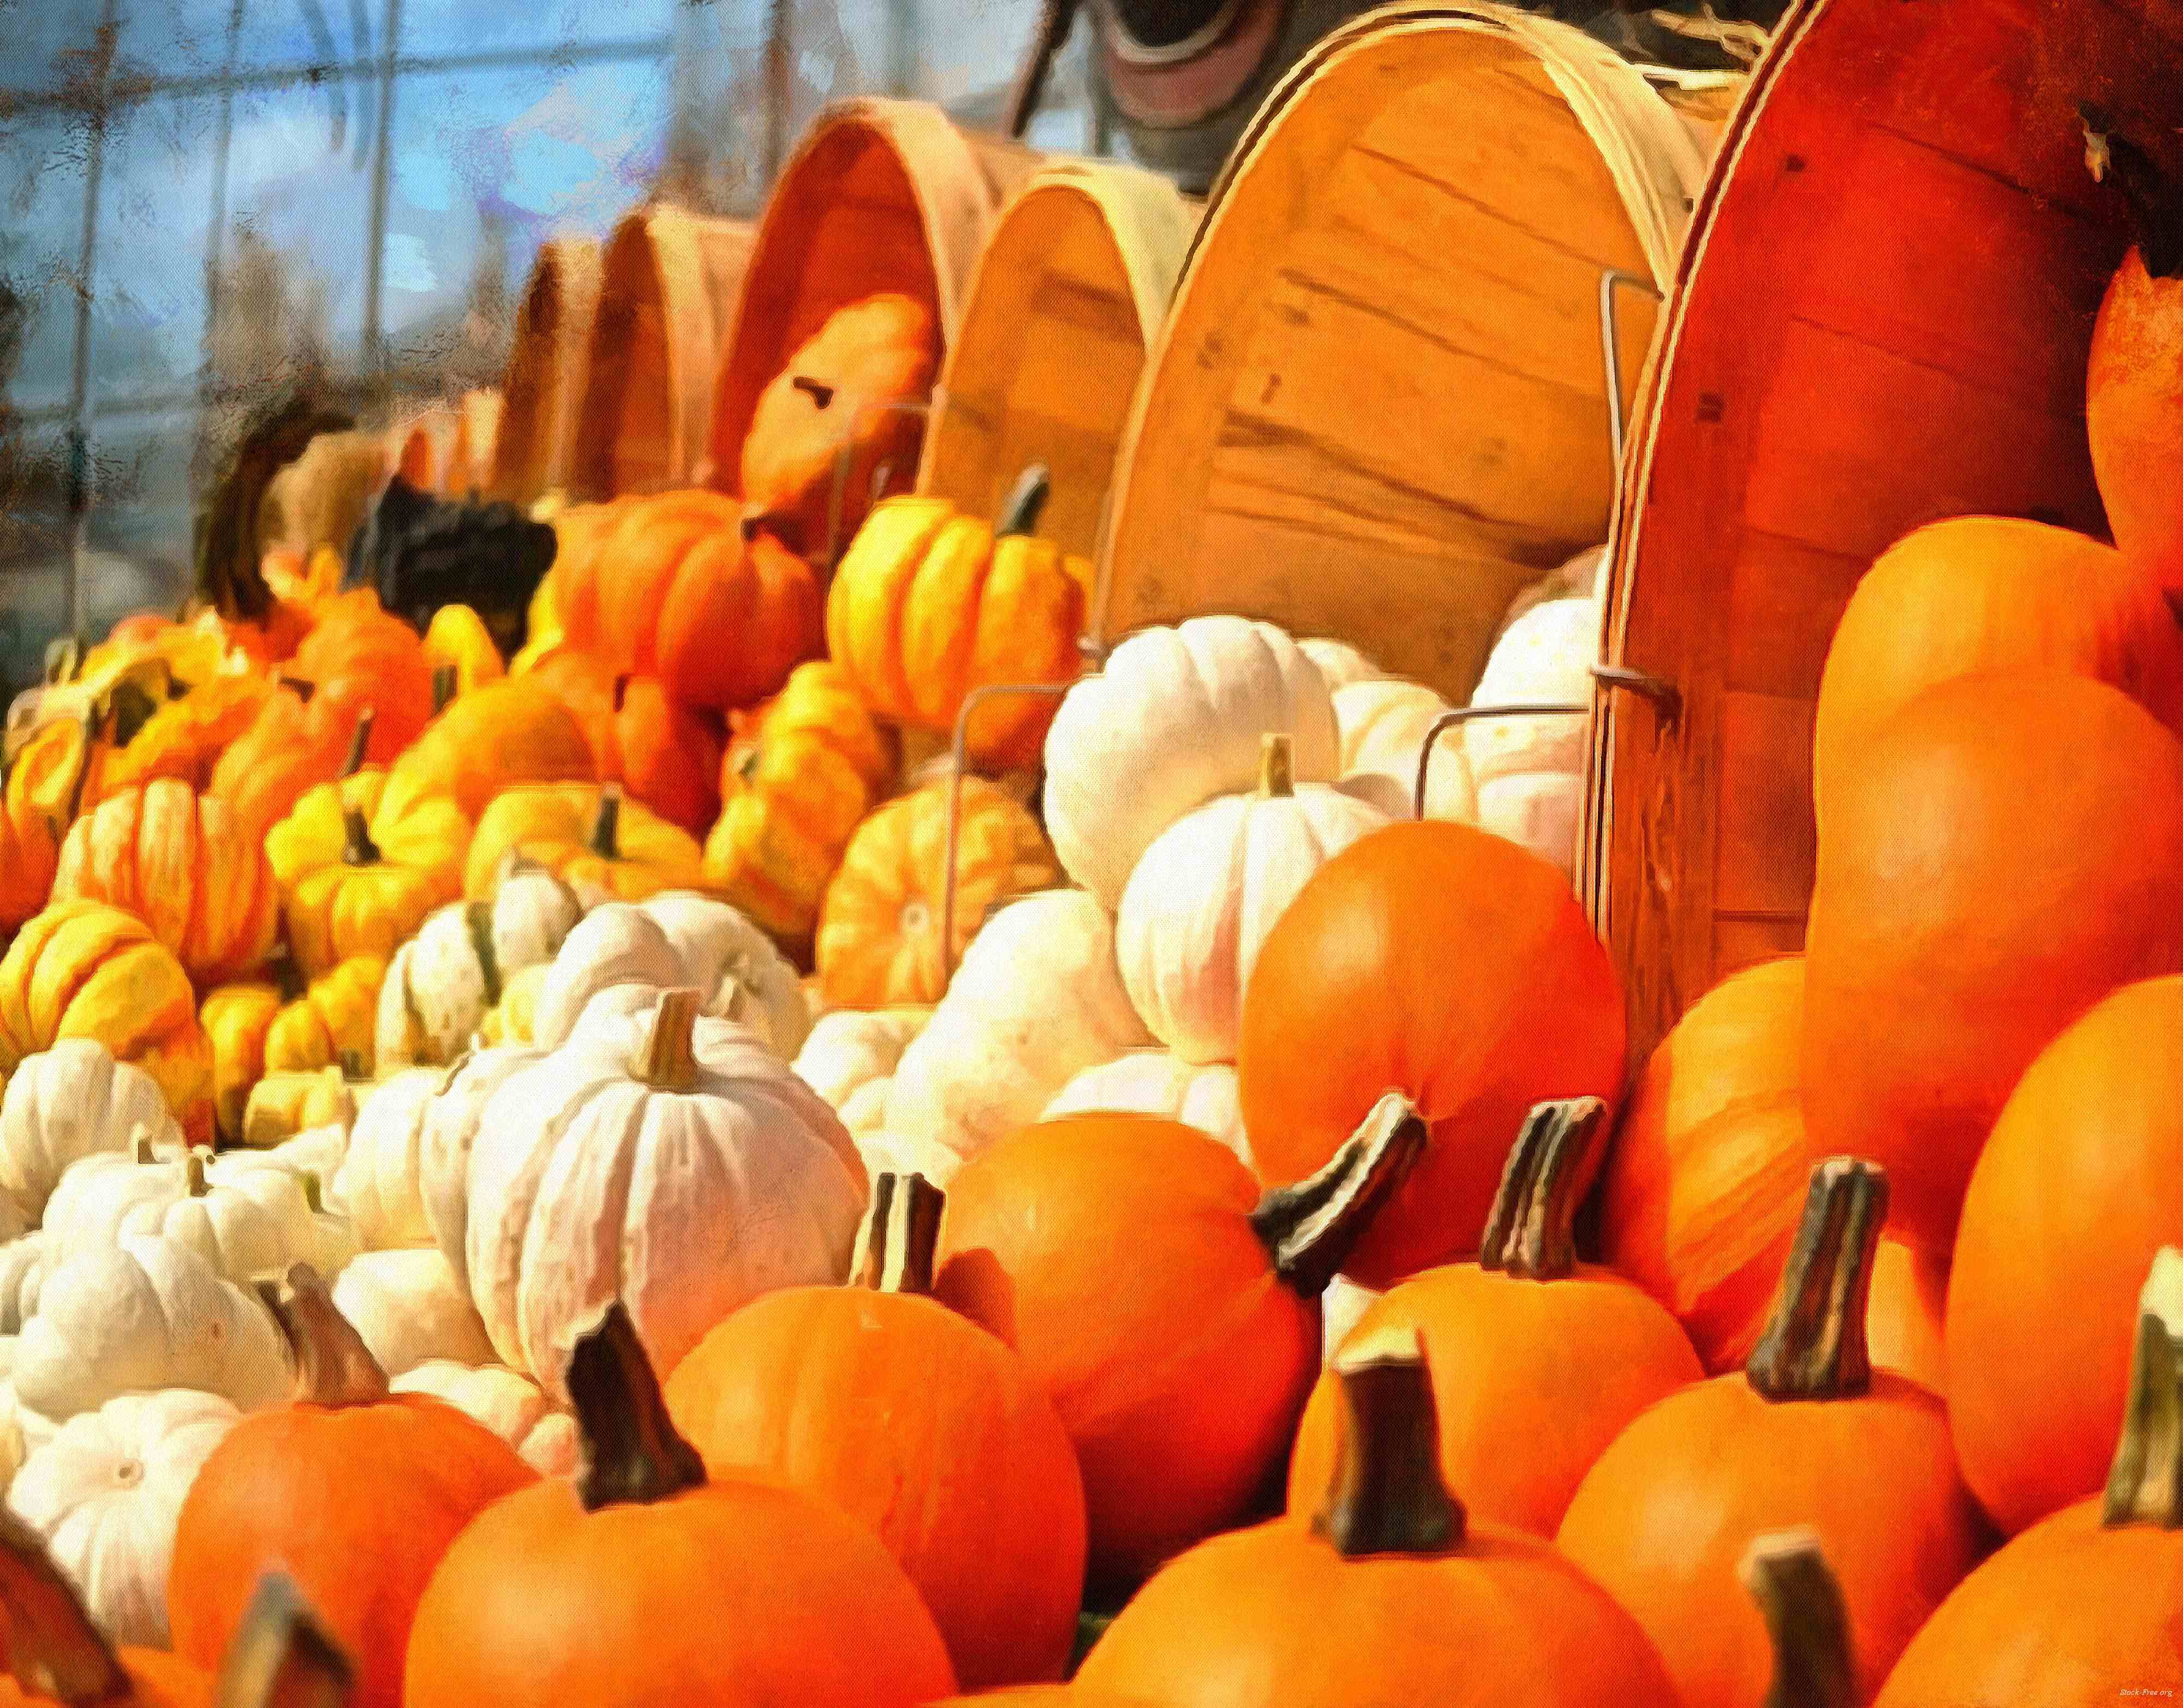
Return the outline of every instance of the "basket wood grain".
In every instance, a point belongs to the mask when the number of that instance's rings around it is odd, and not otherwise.
[[[600,245],[586,237],[551,239],[541,247],[517,308],[509,361],[502,385],[503,408],[492,463],[491,487],[493,496],[526,504],[546,492],[567,487],[603,269]]]

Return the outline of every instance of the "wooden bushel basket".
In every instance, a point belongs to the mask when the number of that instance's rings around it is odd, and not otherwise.
[[[1615,476],[1601,323],[1603,276],[1630,274],[1648,287],[1616,294],[1620,389],[1633,391],[1656,318],[1650,286],[1664,286],[1705,162],[1697,138],[1633,69],[1589,37],[1547,19],[1483,4],[1382,9],[1336,31],[1299,63],[1250,125],[1213,194],[1122,445],[1094,623],[1097,639],[1204,611],[1235,611],[1354,642],[1386,667],[1467,701],[1503,615],[1519,590],[1606,536]]]
[[[526,504],[547,491],[566,488],[601,286],[602,260],[599,245],[587,238],[564,236],[542,245],[517,307],[509,362],[503,382],[503,409],[493,455],[490,486],[493,496]]]
[[[974,271],[926,432],[918,488],[978,515],[992,517],[1026,465],[1044,463],[1053,484],[1039,531],[1077,556],[1093,555],[1118,447],[1147,353],[1158,334],[1202,211],[1163,178],[1135,168],[1102,162],[1050,161],[1003,210]]]
[[[577,496],[595,499],[703,484],[714,378],[732,305],[751,252],[751,229],[744,222],[701,217],[674,207],[658,204],[624,218],[606,248],[569,469],[569,489]]]
[[[761,392],[836,310],[877,292],[898,291],[924,303],[947,342],[955,336],[975,258],[1003,202],[1035,169],[1041,157],[1014,142],[959,130],[936,105],[871,97],[838,103],[818,116],[780,174],[760,221],[711,401],[711,484],[730,491],[739,484],[741,454]]]
[[[1623,693],[1601,696],[1580,859],[1583,894],[1628,985],[1635,1061],[1720,976],[1801,945],[1816,854],[1809,780],[1814,706],[1825,651],[1851,591],[1875,556],[1910,529],[1952,515],[1993,512],[2105,532],[2085,436],[2085,365],[2094,313],[2129,240],[2120,192],[2090,180],[2077,103],[2105,106],[2119,129],[2151,134],[2183,124],[2183,11],[2169,0],[1812,0],[1787,18],[1727,130],[1670,297],[1654,378],[1626,459],[1606,618],[1608,661],[1658,678],[1676,691],[1675,715]]]

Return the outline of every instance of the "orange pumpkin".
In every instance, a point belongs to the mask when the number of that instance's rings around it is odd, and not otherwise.
[[[1207,1542],[1165,1568],[1132,1600],[1090,1652],[1078,1677],[1082,1688],[1192,1708],[1372,1708],[1400,1702],[1444,1708],[1671,1708],[1676,1699],[1660,1659],[1636,1622],[1580,1572],[1539,1538],[1472,1519],[1443,1481],[1436,1460],[1434,1387],[1417,1341],[1391,1334],[1347,1348],[1333,1367],[1342,1399],[1339,1456],[1325,1496],[1309,1511]]]
[[[452,702],[390,768],[375,818],[400,818],[430,799],[450,799],[473,824],[499,791],[518,784],[590,780],[594,776],[590,746],[576,718],[548,690],[528,678],[508,678],[490,682]]]
[[[718,814],[719,774],[723,742],[714,718],[674,698],[655,678],[616,676],[594,654],[566,646],[553,648],[526,674],[556,694],[584,728],[599,780],[620,783],[629,796],[694,835],[703,835]]]
[[[599,1327],[577,1341],[567,1374],[583,1442],[580,1474],[539,1484],[489,1510],[456,1541],[419,1607],[407,1658],[405,1708],[638,1708],[647,1704],[858,1704],[860,1708],[912,1708],[956,1688],[942,1638],[909,1580],[864,1525],[806,1495],[770,1482],[708,1475],[696,1450],[675,1432],[625,1307],[615,1301]]]
[[[722,710],[752,704],[778,690],[797,663],[816,654],[823,644],[823,608],[819,586],[810,567],[765,534],[746,539],[740,506],[723,494],[692,490],[661,494],[620,507],[608,525],[580,532],[578,548],[563,556],[556,569],[556,597],[568,643],[598,655],[614,674],[654,676],[679,701]]]
[[[1925,689],[1941,682],[1997,670],[2060,669],[2104,681],[2136,699],[2168,729],[2183,732],[2183,634],[2152,577],[2112,547],[2079,534],[2034,521],[1966,516],[1922,527],[1888,549],[1859,581],[1830,644],[1818,695],[1813,771],[1814,800],[1824,823],[1834,777],[1859,769],[1876,735],[1891,717]]]
[[[1892,1371],[1944,1396],[1948,1393],[1943,1320],[1950,1270],[1948,1258],[1913,1247],[1884,1235],[1875,1253],[1868,1312],[1868,1340],[1873,1367]]]
[[[233,740],[214,766],[209,792],[228,801],[253,834],[261,837],[289,813],[308,789],[342,775],[362,722],[363,703],[317,694],[312,685],[284,677],[242,735]]]
[[[911,1578],[941,1629],[959,1681],[967,1688],[1059,1677],[1075,1639],[1085,1559],[1085,1503],[1075,1454],[1063,1425],[1032,1376],[1003,1343],[930,1297],[943,1195],[919,1175],[877,1177],[855,1285],[777,1290],[746,1306],[713,1330],[676,1367],[665,1389],[669,1412],[716,1476],[746,1467],[765,1472],[866,1522]]]
[[[179,958],[194,981],[207,986],[239,977],[263,962],[273,946],[278,920],[279,892],[264,848],[226,801],[171,777],[114,792],[71,829],[64,845],[54,883],[55,898],[103,901],[138,916]]]
[[[0,1510],[0,1605],[6,1606],[6,1675],[0,1675],[0,1708],[25,1708],[53,1703],[77,1708],[211,1708],[215,1691],[212,1673],[161,1650],[113,1647],[93,1622],[72,1582],[53,1562],[41,1536],[12,1511]]]
[[[580,893],[596,892],[616,900],[639,901],[662,890],[696,889],[703,884],[700,846],[687,833],[623,798],[618,785],[566,784],[521,785],[506,790],[494,800],[478,824],[464,869],[464,891],[474,902],[492,898],[510,855],[518,855],[556,873]]]
[[[103,781],[108,790],[160,778],[175,778],[200,791],[208,788],[221,751],[247,729],[276,690],[269,678],[254,672],[222,674],[159,707],[108,765]]]
[[[388,764],[414,742],[436,713],[432,664],[415,629],[380,608],[375,594],[365,588],[341,594],[320,607],[316,623],[285,668],[286,674],[308,682],[336,702],[370,703],[376,714],[365,758],[372,763]]]
[[[1364,836],[1319,868],[1267,936],[1244,996],[1238,1066],[1241,1107],[1263,1175],[1271,1182],[1294,1182],[1322,1166],[1375,1099],[1391,1086],[1411,1098],[1433,1131],[1427,1153],[1355,1251],[1348,1273],[1369,1285],[1385,1285],[1425,1267],[1472,1255],[1494,1196],[1509,1139],[1536,1102],[1591,1095],[1613,1104],[1621,1091],[1625,1044],[1623,999],[1613,967],[1560,870],[1513,843],[1465,824],[1401,823]]]
[[[940,342],[930,311],[910,297],[884,292],[838,309],[791,358],[786,369],[760,393],[741,454],[741,487],[747,502],[795,549],[810,555],[827,551],[829,521],[839,480],[842,513],[834,518],[836,551],[857,532],[876,488],[906,491],[914,475],[924,424],[920,414],[890,406],[925,402],[937,366]],[[836,474],[846,452],[846,479]]]
[[[1894,1183],[1897,1232],[1929,1250],[1947,1249],[1975,1158],[2019,1075],[2060,1029],[2121,983],[2183,969],[2183,745],[2116,689],[2072,674],[2021,674],[1966,679],[1928,690],[1892,718],[1832,796],[1820,834],[1807,950],[1802,1102],[1813,1144],[1823,1150],[1853,1149],[1883,1163]]]
[[[1625,1427],[1646,1408],[1702,1377],[1700,1364],[1676,1321],[1641,1289],[1611,1271],[1575,1262],[1575,1182],[1588,1171],[1605,1122],[1603,1105],[1584,1102],[1541,1106],[1519,1132],[1475,1262],[1427,1270],[1369,1305],[1345,1345],[1404,1332],[1419,1339],[1443,1402],[1438,1411],[1440,1465],[1450,1484],[1464,1488],[1469,1510],[1497,1523],[1551,1539],[1580,1479]],[[1292,1517],[1314,1512],[1330,1486],[1336,1454],[1339,1380],[1322,1374],[1305,1411],[1290,1467],[1288,1504]]]
[[[286,1297],[269,1297],[299,1363],[295,1401],[245,1417],[201,1467],[180,1512],[169,1586],[169,1611],[175,1653],[202,1666],[215,1666],[242,1622],[253,1586],[276,1566],[292,1578],[356,1665],[355,1708],[399,1708],[410,1625],[428,1581],[458,1533],[492,1502],[538,1480],[536,1473],[497,1435],[444,1403],[419,1395],[390,1395],[384,1373],[308,1266],[290,1271]]]
[[[1736,1595],[1737,1562],[1754,1537],[1794,1525],[1811,1528],[1837,1574],[1851,1619],[1861,1700],[1869,1697],[1917,1628],[1979,1556],[1981,1522],[1958,1476],[1941,1400],[1920,1385],[1869,1367],[1864,1320],[1872,1256],[1886,1208],[1886,1176],[1869,1162],[1836,1157],[1819,1164],[1773,1317],[1746,1371],[1695,1384],[1646,1411],[1608,1448],[1580,1486],[1559,1530],[1558,1546],[1635,1616],[1657,1644],[1686,1708],[1761,1708],[1772,1666],[1764,1622]]]
[[[1133,1582],[1186,1546],[1241,1517],[1289,1440],[1319,1362],[1318,1296],[1425,1144],[1425,1129],[1400,1096],[1388,1095],[1321,1175],[1291,1190],[1265,1195],[1235,1155],[1195,1128],[1145,1115],[1089,1115],[1044,1123],[1018,1133],[965,1164],[951,1182],[935,1295],[1014,1346],[1053,1403],[1076,1448],[1084,1479],[1093,1578],[1108,1587]]]
[[[47,773],[45,787],[36,786],[36,774],[25,768],[25,761],[35,750],[27,750],[0,781],[0,934],[12,932],[48,904],[63,837],[75,816],[77,802],[73,789],[63,787],[57,793],[53,785],[64,781]],[[79,727],[75,776],[83,778],[91,751]],[[59,756],[57,750],[44,754],[43,762],[49,767]]]
[[[2137,240],[2108,284],[2093,330],[2087,369],[2086,411],[2093,468],[2114,539],[2124,552],[2158,568],[2169,585],[2183,585],[2183,469],[2178,469],[2175,449],[2183,440],[2183,201],[2174,185],[2133,141],[2114,136],[2107,139],[2113,174],[2131,206]]]

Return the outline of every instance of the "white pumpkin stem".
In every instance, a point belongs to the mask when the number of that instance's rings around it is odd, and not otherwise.
[[[1541,1102],[1529,1112],[1513,1146],[1481,1240],[1479,1267],[1521,1278],[1552,1281],[1567,1277],[1577,1266],[1574,1227],[1586,1166],[1605,1128],[1606,1105],[1597,1097]]]
[[[620,784],[611,782],[601,785],[596,815],[587,843],[590,851],[606,860],[613,861],[620,859],[618,838],[619,823],[623,792]]]
[[[342,1708],[349,1700],[354,1678],[351,1661],[320,1623],[292,1580],[283,1572],[273,1570],[263,1577],[222,1661],[214,1699],[215,1708]]]
[[[353,1049],[339,1051],[339,1072],[342,1081],[350,1084],[367,1083],[370,1078],[361,1051]]]
[[[130,1143],[130,1152],[134,1162],[140,1166],[152,1163],[158,1160],[151,1129],[146,1123],[139,1123],[132,1128]]]
[[[2102,1500],[2102,1524],[2109,1528],[2146,1523],[2169,1529],[2183,1528],[2183,1349],[2177,1343],[2183,1328],[2183,1250],[2164,1246],[2158,1250],[2140,1300],[2136,1339],[2122,1429]]]
[[[1421,1334],[1414,1328],[1386,1330],[1352,1341],[1331,1366],[1340,1384],[1341,1434],[1329,1490],[1311,1522],[1312,1530],[1349,1559],[1385,1556],[1440,1557],[1459,1550],[1466,1537],[1467,1514],[1444,1480],[1440,1467],[1436,1409]]]
[[[608,1306],[597,1325],[575,1341],[565,1378],[578,1422],[581,1459],[575,1488],[586,1511],[610,1505],[652,1503],[667,1500],[707,1481],[701,1457],[674,1428],[655,1372],[625,1306],[618,1298]]]
[[[1739,1563],[1740,1581],[1757,1603],[1768,1628],[1774,1651],[1774,1678],[1762,1708],[1853,1708],[1858,1698],[1851,1653],[1849,1622],[1839,1583],[1824,1556],[1817,1534],[1808,1528],[1755,1536]]]
[[[386,1376],[360,1334],[336,1306],[324,1280],[310,1265],[299,1263],[289,1268],[284,1280],[260,1279],[257,1289],[288,1343],[297,1369],[295,1401],[332,1407],[364,1406],[385,1401],[391,1393]]]
[[[1889,1182],[1884,1168],[1863,1159],[1838,1156],[1823,1160],[1812,1171],[1805,1210],[1766,1328],[1746,1364],[1747,1380],[1761,1396],[1774,1400],[1852,1397],[1869,1389],[1871,1376],[1865,1325],[1873,1263],[1889,1200]]]
[[[1319,1171],[1303,1181],[1267,1191],[1251,1216],[1252,1225],[1281,1278],[1305,1298],[1317,1298],[1337,1274],[1380,1208],[1397,1190],[1425,1148],[1430,1131],[1407,1096],[1391,1090],[1377,1101],[1354,1133]]]
[[[1262,755],[1258,795],[1263,799],[1288,798],[1293,796],[1293,737],[1286,732],[1268,732],[1262,735]]]
[[[853,1279],[854,1285],[877,1291],[929,1295],[932,1289],[941,1220],[945,1203],[945,1192],[921,1174],[884,1172],[873,1183],[871,1203],[858,1239],[859,1262]]]
[[[186,1195],[192,1199],[201,1199],[208,1195],[210,1189],[206,1173],[206,1158],[209,1152],[192,1147],[183,1160],[184,1175]]]
[[[694,1024],[702,1006],[702,994],[692,986],[665,990],[655,1012],[647,1040],[631,1071],[634,1077],[657,1091],[686,1091],[697,1082],[698,1070],[694,1053]]]
[[[4,1616],[6,1666],[25,1695],[81,1708],[103,1703],[125,1704],[135,1700],[136,1689],[114,1650],[92,1621],[75,1589],[53,1561],[41,1535],[10,1510],[0,1506],[0,1616]]]

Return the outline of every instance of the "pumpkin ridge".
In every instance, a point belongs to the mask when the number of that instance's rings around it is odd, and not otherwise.
[[[32,987],[33,1005],[27,1012],[34,1036],[53,1034],[89,984],[127,949],[153,942],[148,929],[131,914],[97,903],[85,903],[86,911],[58,922],[50,947],[61,950],[70,976],[58,984],[40,981]],[[42,968],[50,957],[40,956]]]

